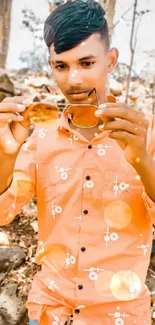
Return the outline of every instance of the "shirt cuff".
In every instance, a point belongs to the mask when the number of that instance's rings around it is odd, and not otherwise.
[[[154,225],[155,223],[155,203],[149,196],[146,192],[144,188],[143,190],[142,197],[144,201],[145,206],[149,216],[151,219]]]

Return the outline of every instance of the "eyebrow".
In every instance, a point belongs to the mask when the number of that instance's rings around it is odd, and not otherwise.
[[[84,57],[83,57],[78,60],[80,62],[85,60],[92,59],[96,58],[97,57],[93,55],[89,55]],[[62,64],[67,63],[65,61],[57,60],[53,61],[52,59],[52,64]]]

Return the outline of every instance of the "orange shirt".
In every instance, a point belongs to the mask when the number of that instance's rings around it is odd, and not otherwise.
[[[126,160],[123,152],[115,140],[109,138],[107,132],[103,131],[90,142],[77,132],[72,130],[68,124],[65,114],[62,113],[61,126],[43,125],[37,126],[28,141],[22,146],[16,162],[13,181],[10,187],[0,197],[0,224],[5,225],[11,222],[25,204],[29,202],[33,196],[37,197],[39,235],[38,236],[38,247],[36,257],[36,262],[42,265],[42,269],[35,275],[26,305],[28,309],[30,319],[35,320],[42,325],[60,325],[64,324],[69,315],[73,315],[74,325],[147,325],[151,324],[150,307],[150,296],[149,291],[145,284],[145,280],[150,258],[152,242],[152,225],[155,221],[155,204],[144,191],[143,186],[135,170]],[[148,132],[148,140],[147,147],[151,156],[155,158],[155,117],[151,117]]]

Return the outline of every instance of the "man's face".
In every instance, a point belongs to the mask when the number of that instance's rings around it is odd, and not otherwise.
[[[118,53],[116,49],[109,51],[106,48],[106,46],[103,41],[101,41],[99,34],[93,34],[83,42],[82,41],[79,45],[72,49],[64,52],[60,54],[56,54],[52,45],[50,49],[50,57],[49,62],[53,70],[54,78],[58,86],[64,95],[70,103],[92,103],[97,104],[94,92],[88,99],[88,94],[93,88],[97,89],[101,103],[105,98],[105,89],[107,77],[108,72],[112,71],[115,65],[117,59]]]

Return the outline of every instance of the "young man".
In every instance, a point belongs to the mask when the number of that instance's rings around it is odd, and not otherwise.
[[[70,104],[76,104],[75,116],[79,105],[83,103],[83,116],[90,108],[88,104],[97,105],[94,87],[101,103],[93,116],[90,112],[84,126],[64,109],[61,120],[61,126],[54,130],[50,125],[36,128],[27,142],[23,146],[29,122],[23,107],[24,120],[17,123],[17,116],[8,132],[13,144],[10,148],[5,134],[1,136],[1,146],[5,152],[5,162],[1,157],[3,174],[0,191],[1,225],[10,223],[24,205],[35,195],[38,200],[38,207],[39,243],[35,261],[42,266],[42,270],[35,275],[27,304],[32,324],[49,325],[57,325],[69,323],[76,325],[148,325],[151,321],[149,292],[145,284],[145,280],[150,258],[152,239],[152,224],[155,220],[155,167],[154,163],[155,147],[154,116],[147,120],[144,114],[124,104],[108,102],[105,89],[107,76],[115,67],[118,56],[118,49],[110,49],[108,31],[105,14],[100,4],[92,0],[84,1],[77,0],[60,6],[52,12],[45,22],[45,41],[49,49],[49,62],[53,70],[55,80]],[[7,99],[0,104],[0,119],[4,118],[4,113],[17,111],[17,104],[23,104],[21,98]],[[95,116],[100,118],[96,124],[91,123]],[[9,186],[14,171],[13,181]]]

